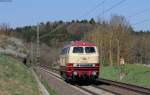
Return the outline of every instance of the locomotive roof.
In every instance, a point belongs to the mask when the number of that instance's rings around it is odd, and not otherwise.
[[[96,46],[96,44],[90,42],[78,41],[72,41],[71,43],[65,46],[65,47],[76,46]]]

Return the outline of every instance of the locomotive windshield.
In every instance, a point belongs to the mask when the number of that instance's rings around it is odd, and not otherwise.
[[[74,47],[73,49],[73,53],[85,53],[83,52],[88,53],[95,53],[96,52],[94,47]]]
[[[84,52],[83,47],[74,47],[73,49],[73,53],[83,53]]]
[[[85,52],[88,53],[95,53],[96,52],[94,47],[85,47]]]

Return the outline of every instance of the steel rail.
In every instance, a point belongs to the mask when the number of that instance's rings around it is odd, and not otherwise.
[[[50,70],[48,70],[46,66],[42,66],[42,67],[41,66],[38,68],[43,69],[46,72],[57,78],[56,77],[62,80],[65,80],[62,77],[55,75],[54,73],[50,72]],[[91,95],[99,95],[97,93],[95,93],[87,89],[86,89],[80,86],[77,85],[74,85],[76,87],[86,92],[88,92],[89,94],[91,94]],[[58,71],[58,69],[52,69]],[[44,67],[44,68],[43,68]]]
[[[110,80],[101,78],[97,80],[99,81],[98,82],[104,83],[112,85],[125,89],[138,93],[142,94],[143,95],[150,95],[150,88],[147,88],[135,85],[124,83]]]
[[[100,89],[102,89],[109,92],[119,95],[122,95],[118,93],[116,93],[116,91],[109,90],[104,88],[99,87],[99,85],[101,85],[103,83],[108,84],[112,86],[119,87],[123,89],[124,89],[138,93],[144,95],[150,95],[150,88],[147,88],[135,85],[131,84],[124,83],[116,81],[106,79],[100,78],[101,79],[97,79],[96,84],[98,85],[91,85],[94,87]],[[61,71],[57,68],[51,68],[51,70],[56,71]],[[47,66],[43,66],[41,67],[48,68]],[[80,88],[85,89],[79,86],[77,87]]]

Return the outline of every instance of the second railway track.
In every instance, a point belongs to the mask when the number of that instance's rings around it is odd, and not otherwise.
[[[129,93],[129,91],[136,92],[133,94],[144,95],[150,95],[150,88],[147,88],[134,85],[120,82],[110,80],[104,79],[98,79],[98,82],[102,82],[113,86],[127,90],[128,90]],[[133,95],[132,93],[131,95]]]

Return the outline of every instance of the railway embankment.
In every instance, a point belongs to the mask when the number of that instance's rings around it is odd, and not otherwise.
[[[30,52],[28,50],[25,46],[23,40],[13,37],[2,35],[0,35],[0,53],[1,53],[13,56],[19,58],[26,58],[28,53]]]
[[[0,95],[42,95],[40,91],[37,83],[31,72],[27,67],[17,60],[9,56],[8,56],[1,54],[0,55]]]

